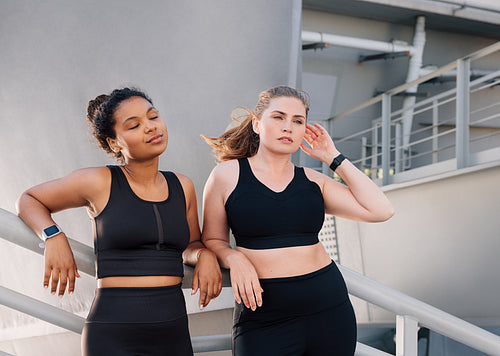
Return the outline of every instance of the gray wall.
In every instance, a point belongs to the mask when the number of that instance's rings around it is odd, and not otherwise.
[[[54,0],[42,2],[5,0],[0,3],[0,124],[0,208],[15,212],[15,201],[24,190],[35,184],[64,175],[78,168],[114,163],[113,159],[96,147],[85,123],[85,108],[89,99],[123,85],[136,85],[148,92],[167,124],[169,132],[169,145],[160,162],[161,169],[172,170],[187,174],[194,182],[200,205],[203,185],[215,162],[208,145],[200,138],[200,134],[215,135],[222,133],[230,121],[231,108],[240,105],[254,108],[259,91],[278,84],[289,84],[289,53],[297,50],[298,41],[292,38],[293,32],[296,37],[300,20],[292,21],[292,6],[298,4],[287,0],[271,1],[262,0],[248,1],[217,0],[213,1],[63,1]],[[85,275],[77,283],[77,292],[71,301],[66,297],[59,301],[43,292],[41,286],[42,258],[0,239],[0,260],[4,261],[0,274],[0,284],[86,316],[93,295],[94,279]],[[71,237],[92,245],[91,225],[84,209],[56,214],[56,220]],[[33,319],[0,306],[0,328],[9,328],[14,335],[15,327],[34,323]],[[27,336],[37,334],[24,327]]]

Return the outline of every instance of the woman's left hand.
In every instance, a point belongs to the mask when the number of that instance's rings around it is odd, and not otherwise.
[[[199,259],[194,269],[192,287],[192,295],[196,293],[199,287],[200,290],[199,303],[200,310],[207,306],[211,300],[215,298],[220,294],[222,287],[222,273],[215,253],[209,250],[202,250],[199,255]]]
[[[303,151],[310,156],[323,162],[329,166],[333,160],[339,153],[326,129],[317,123],[313,124],[315,125],[307,124],[306,128],[306,132],[304,138],[306,142],[311,146],[309,147],[302,142],[300,146]]]

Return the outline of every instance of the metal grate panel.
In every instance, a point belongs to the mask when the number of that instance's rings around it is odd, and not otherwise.
[[[337,235],[335,217],[331,215],[325,215],[325,219],[321,230],[319,234],[319,239],[323,244],[327,253],[328,253],[332,260],[333,260],[337,263],[340,263],[340,259],[339,255]]]

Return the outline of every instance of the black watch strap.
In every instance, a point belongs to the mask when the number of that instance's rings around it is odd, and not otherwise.
[[[335,157],[329,167],[333,171],[335,171],[338,167],[346,158],[343,154],[340,154],[336,157]]]

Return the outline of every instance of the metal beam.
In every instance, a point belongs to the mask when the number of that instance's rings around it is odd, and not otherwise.
[[[41,255],[45,252],[39,245],[41,241],[35,233],[16,215],[6,210],[0,208],[0,237],[17,245],[25,248]],[[95,272],[94,253],[92,248],[80,242],[68,238],[71,247],[79,270],[80,271],[95,277]],[[184,276],[182,284],[182,288],[186,289],[190,289],[191,287],[194,268],[190,266],[184,265]],[[223,287],[231,287],[230,278],[228,270],[222,269],[223,281]]]
[[[489,355],[500,355],[500,337],[443,311],[373,280],[361,274],[340,265],[338,265],[348,287],[349,293],[366,301],[391,311],[399,315],[408,315],[413,317],[419,321],[420,325],[424,326],[434,331]]]
[[[360,55],[358,58],[358,63],[361,63],[367,61],[383,59],[385,60],[389,59],[393,59],[401,57],[406,57],[410,55],[410,51],[398,51],[400,52],[382,53],[374,55]]]
[[[391,98],[388,94],[384,94],[382,100],[382,175],[382,185],[389,185],[390,156],[390,145],[391,105]]]
[[[404,315],[396,315],[396,356],[417,356],[418,334],[418,320],[410,316]]]
[[[470,59],[459,59],[457,62],[457,86],[456,109],[456,125],[457,129],[456,136],[456,153],[457,169],[466,168],[469,164],[469,136],[470,114]]]
[[[76,333],[81,334],[84,326],[85,319],[72,313],[43,302],[33,298],[14,291],[0,285],[0,303],[10,308],[14,309],[32,316]]]

